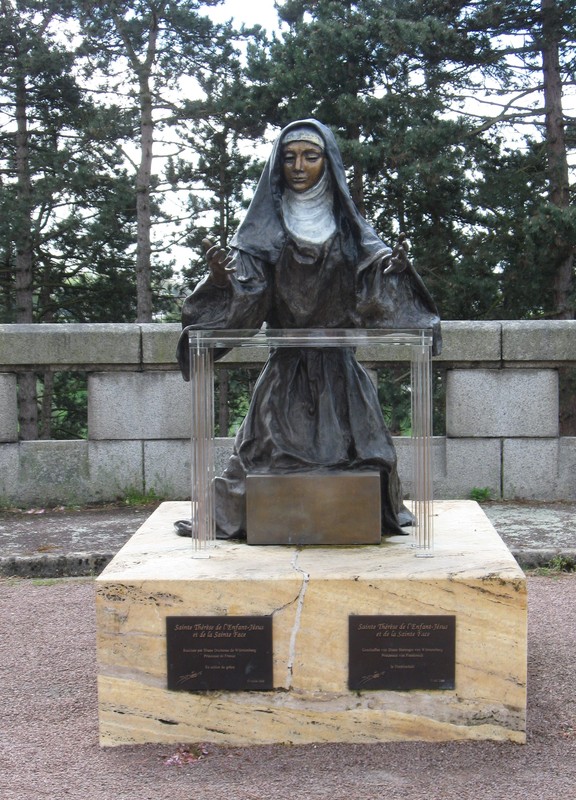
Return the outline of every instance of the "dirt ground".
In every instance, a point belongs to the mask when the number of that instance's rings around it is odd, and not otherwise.
[[[6,579],[0,581],[0,720],[0,797],[4,800],[268,800],[423,800],[574,800],[576,796],[576,704],[574,694],[576,655],[576,574],[553,577],[529,577],[529,708],[528,741],[525,746],[505,743],[402,743],[371,745],[348,745],[229,747],[206,744],[201,758],[189,757],[175,746],[155,745],[101,749],[98,744],[94,596],[94,583],[89,579],[70,579],[53,582]]]

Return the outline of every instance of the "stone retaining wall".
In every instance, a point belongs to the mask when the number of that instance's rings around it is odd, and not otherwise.
[[[129,491],[157,494],[165,499],[184,499],[190,495],[189,457],[190,407],[187,387],[175,367],[174,354],[180,326],[168,324],[94,324],[90,325],[0,325],[0,501],[18,505],[80,503],[110,500]],[[472,488],[489,488],[494,498],[545,500],[576,500],[576,437],[560,437],[558,425],[558,368],[576,365],[576,321],[462,322],[444,322],[444,351],[435,361],[446,372],[446,436],[433,438],[434,492],[437,498],[467,498]],[[88,372],[88,440],[18,442],[17,399],[17,374],[26,370],[81,371]],[[404,488],[410,492],[411,464],[409,439],[395,438]],[[261,351],[248,349],[229,353],[221,363],[229,366],[255,364],[264,357]],[[228,439],[218,439],[218,461],[222,465],[232,444]],[[378,366],[377,353],[363,352],[361,357],[369,366]]]

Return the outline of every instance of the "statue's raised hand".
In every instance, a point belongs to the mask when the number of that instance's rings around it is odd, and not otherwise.
[[[410,262],[408,258],[408,245],[407,238],[405,233],[400,233],[398,240],[392,251],[392,253],[384,259],[384,266],[385,264],[384,274],[389,274],[394,273],[399,274],[405,271],[410,266]]]
[[[213,284],[220,288],[224,288],[228,285],[231,273],[235,272],[235,267],[230,266],[233,260],[233,258],[225,249],[218,245],[208,238],[204,238],[202,242],[210,272],[210,278]]]

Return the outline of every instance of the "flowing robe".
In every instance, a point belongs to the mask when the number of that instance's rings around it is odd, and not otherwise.
[[[434,335],[436,353],[440,348],[440,320],[433,300],[411,264],[403,272],[384,274],[383,261],[391,252],[355,207],[348,190],[344,166],[332,131],[315,120],[291,122],[282,132],[265,167],[244,220],[231,241],[234,270],[226,287],[215,287],[209,276],[201,281],[183,305],[182,319],[184,331],[178,346],[178,359],[185,379],[189,379],[187,329],[259,329],[264,322],[272,329],[309,328],[430,329]],[[216,479],[216,532],[220,539],[245,536],[245,474],[353,470],[378,470],[381,477],[382,535],[396,534],[413,519],[403,506],[393,444],[381,414],[376,389],[350,348],[280,348],[272,351],[256,385],[247,416],[237,434],[232,457],[223,475]],[[291,129],[304,125],[314,128],[325,142],[325,158],[330,177],[336,233],[320,246],[299,242],[289,235],[283,220],[282,136]]]
[[[381,474],[382,535],[398,534],[412,519],[402,504],[394,446],[383,419],[375,386],[357,359],[352,348],[280,348],[272,351],[255,387],[249,411],[236,436],[233,455],[223,475],[216,479],[216,520],[219,539],[245,536],[245,478],[247,473],[277,473],[378,470]],[[411,294],[413,315],[417,313],[411,275],[382,276],[382,267],[375,263],[352,282],[338,233],[322,246],[302,248],[288,239],[276,264],[268,265],[246,253],[237,254],[236,273],[227,288],[217,288],[206,278],[184,304],[183,319],[186,328],[259,328],[264,321],[274,329],[376,327],[373,320],[391,306],[391,296]],[[412,319],[408,313],[405,327],[421,327]],[[376,283],[384,294],[379,298],[374,294]],[[423,306],[419,314],[430,314]],[[185,333],[181,344],[185,351]]]

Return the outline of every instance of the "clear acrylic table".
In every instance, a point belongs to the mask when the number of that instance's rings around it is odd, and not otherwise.
[[[264,328],[259,330],[189,330],[190,376],[192,395],[192,448],[191,457],[192,509],[191,513],[193,554],[206,556],[216,539],[213,484],[215,472],[214,399],[214,361],[221,351],[236,348],[335,348],[350,347],[359,349],[359,361],[363,360],[362,350],[368,350],[369,360],[388,361],[409,360],[411,365],[412,458],[413,462],[412,499],[416,523],[413,527],[410,543],[416,556],[433,556],[432,480],[431,451],[432,421],[431,371],[432,336],[429,330],[296,329],[275,330]]]

